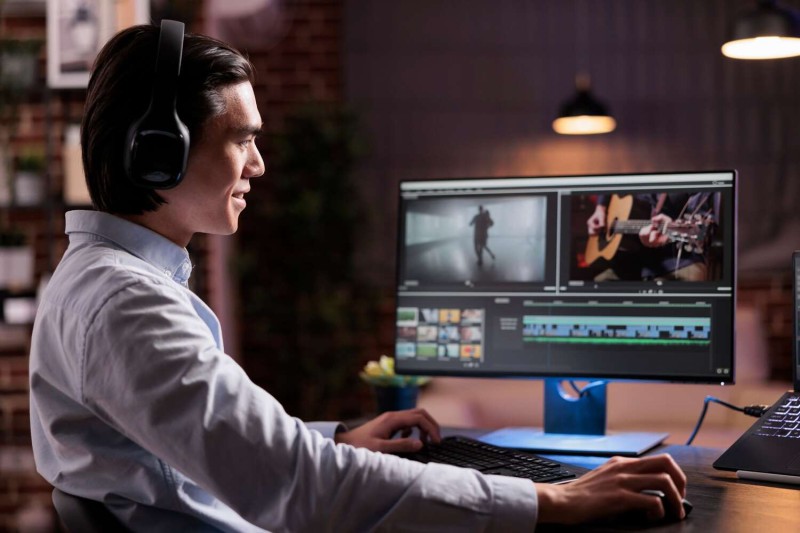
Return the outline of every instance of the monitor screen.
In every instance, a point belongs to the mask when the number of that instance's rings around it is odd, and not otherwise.
[[[400,184],[395,368],[402,373],[432,375],[550,377],[733,383],[734,371],[736,171],[546,177],[482,178],[405,181]]]

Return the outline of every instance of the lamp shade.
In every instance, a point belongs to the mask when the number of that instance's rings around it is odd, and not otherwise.
[[[767,59],[791,57],[800,55],[800,16],[796,11],[780,6],[773,0],[759,0],[756,6],[742,13],[735,19],[730,33],[731,37],[722,47],[722,52],[725,56],[737,59]]]
[[[590,91],[589,77],[585,75],[580,75],[576,78],[577,94],[562,105],[558,117],[553,122],[552,127],[558,134],[573,135],[583,135],[608,133],[616,129],[616,121],[610,114],[606,106],[594,98]]]

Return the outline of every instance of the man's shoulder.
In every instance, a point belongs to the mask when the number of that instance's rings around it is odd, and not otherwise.
[[[155,267],[125,251],[103,244],[94,244],[67,252],[49,282],[44,295],[49,302],[72,307],[89,308],[94,307],[127,288],[135,286],[140,287],[150,287],[155,291],[163,292],[170,286],[164,273],[159,272]]]

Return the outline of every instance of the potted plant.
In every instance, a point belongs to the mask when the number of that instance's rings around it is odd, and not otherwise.
[[[359,375],[363,381],[372,386],[375,394],[378,413],[416,408],[419,389],[430,381],[430,377],[422,376],[399,375],[395,373],[394,359],[383,354],[378,361],[369,361]]]
[[[45,184],[44,173],[46,165],[45,157],[42,151],[37,149],[30,149],[23,152],[17,156],[16,165],[16,169],[13,186],[15,203],[21,206],[28,206],[41,204],[45,196]]]
[[[37,86],[38,68],[38,59],[42,44],[41,40],[0,39],[0,205],[5,205],[11,203],[13,197],[12,162],[13,158],[9,148],[16,131],[19,119],[19,105],[26,97],[26,93]]]
[[[41,40],[0,39],[0,123],[0,127],[15,127],[18,117],[18,108],[21,102],[31,90],[37,86],[38,70],[38,59],[42,44]]]
[[[32,247],[27,244],[26,235],[20,230],[16,228],[6,228],[0,227],[0,289],[27,289],[33,285],[34,256]]]
[[[38,59],[42,44],[42,40],[1,39],[0,44],[0,86],[6,92],[19,94],[28,91],[36,85],[38,72]]]

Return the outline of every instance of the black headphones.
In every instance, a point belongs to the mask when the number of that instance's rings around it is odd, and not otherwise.
[[[181,181],[185,173],[189,151],[190,141],[188,129],[178,116],[176,109],[176,96],[181,63],[184,35],[184,23],[165,19],[161,23],[152,96],[147,110],[143,116],[134,122],[128,131],[124,160],[125,170],[129,179],[137,186],[154,189],[167,189],[177,186]]]

